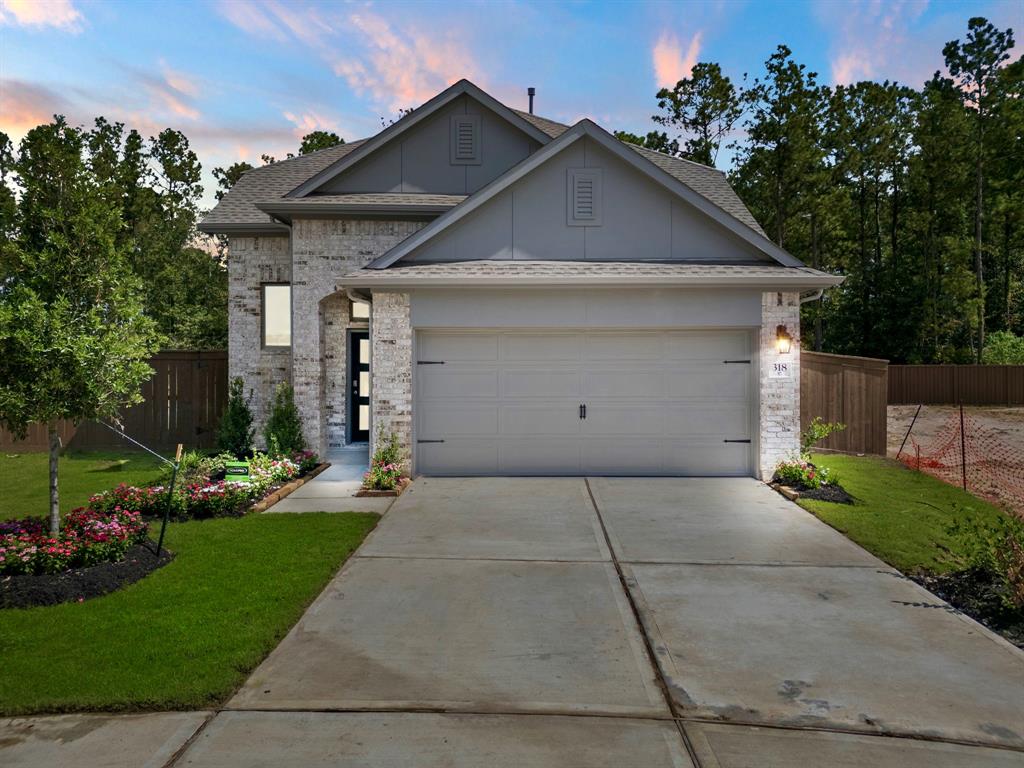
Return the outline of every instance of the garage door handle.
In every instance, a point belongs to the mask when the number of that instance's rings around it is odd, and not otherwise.
[[[722,441],[725,443],[747,443],[747,444],[751,443],[751,439],[726,439]]]
[[[579,419],[586,419],[586,404],[580,404],[579,409]]]

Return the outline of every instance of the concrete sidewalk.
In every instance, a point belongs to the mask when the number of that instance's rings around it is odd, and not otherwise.
[[[1024,654],[944,604],[765,486],[746,479],[419,479],[398,499],[372,534],[276,649],[223,709],[207,720],[204,713],[155,715],[147,728],[131,728],[126,718],[42,718],[0,727],[3,765],[123,765],[73,745],[100,743],[97,726],[118,757],[137,732],[137,750],[150,764],[218,768],[261,766],[480,766],[543,768],[578,766],[874,768],[1023,768]],[[41,736],[24,737],[26,723],[42,723]]]
[[[356,492],[362,487],[362,479],[368,465],[368,448],[364,446],[353,446],[333,451],[327,458],[331,466],[282,500],[268,509],[266,513],[339,512],[368,512],[385,513],[395,499],[389,497],[371,498],[355,497]]]

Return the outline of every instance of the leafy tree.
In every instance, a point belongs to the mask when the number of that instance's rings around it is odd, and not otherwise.
[[[241,377],[231,380],[229,387],[229,397],[219,426],[218,437],[219,448],[241,459],[252,454],[255,431],[253,427],[253,415],[250,407],[251,395],[247,398],[244,392],[244,382]]]
[[[212,174],[217,182],[218,186],[215,196],[218,201],[224,197],[245,173],[253,169],[252,165],[244,161],[239,161],[225,168],[218,167],[213,169]]]
[[[265,426],[264,433],[268,449],[272,446],[276,446],[277,450],[286,455],[291,455],[306,448],[306,442],[303,434],[300,416],[294,400],[294,390],[288,383],[283,382],[276,387],[270,416]]]
[[[994,102],[998,96],[999,67],[1009,59],[1009,51],[1015,47],[1012,30],[1001,31],[982,17],[973,17],[968,22],[968,33],[965,43],[955,40],[944,45],[943,54],[947,67],[955,80],[965,105],[971,112],[974,125],[973,139],[974,169],[974,263],[977,293],[979,298],[977,329],[977,355],[980,362],[985,338],[985,297],[983,241],[984,193],[987,167],[990,162],[986,140],[996,108]]]
[[[336,133],[320,130],[316,130],[302,137],[299,153],[301,155],[338,145],[345,143]]]
[[[153,372],[146,362],[156,348],[158,338],[153,321],[144,314],[141,287],[131,268],[128,250],[122,239],[124,224],[120,208],[103,194],[103,181],[84,159],[87,137],[59,116],[53,122],[30,130],[9,162],[20,196],[14,208],[9,237],[0,245],[0,424],[22,437],[31,422],[46,423],[49,436],[50,529],[55,536],[59,529],[58,459],[61,445],[56,427],[58,420],[117,419],[120,408],[141,401],[140,386]],[[4,198],[13,193],[4,173]]]
[[[679,80],[673,88],[662,88],[657,94],[658,106],[664,113],[653,117],[655,122],[679,131],[680,137],[688,136],[682,146],[681,154],[686,158],[711,166],[715,165],[722,142],[730,133],[742,115],[741,96],[727,76],[723,75],[720,66],[715,63],[699,62],[693,67],[690,77]]]
[[[621,141],[629,143],[667,154],[672,155],[679,155],[679,145],[677,140],[670,140],[665,132],[651,131],[644,137],[625,131],[615,131],[614,136]]]

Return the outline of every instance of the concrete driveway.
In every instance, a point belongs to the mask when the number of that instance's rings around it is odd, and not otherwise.
[[[480,766],[547,768],[554,766],[617,766],[749,768],[770,766],[912,768],[1024,766],[1024,654],[964,617],[768,488],[748,479],[522,479],[419,479],[389,510],[376,530],[228,705],[205,722],[171,762],[180,766]]]

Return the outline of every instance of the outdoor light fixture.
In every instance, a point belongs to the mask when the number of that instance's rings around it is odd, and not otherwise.
[[[777,351],[781,354],[789,354],[792,346],[792,338],[785,325],[777,325],[777,332],[776,341]]]

